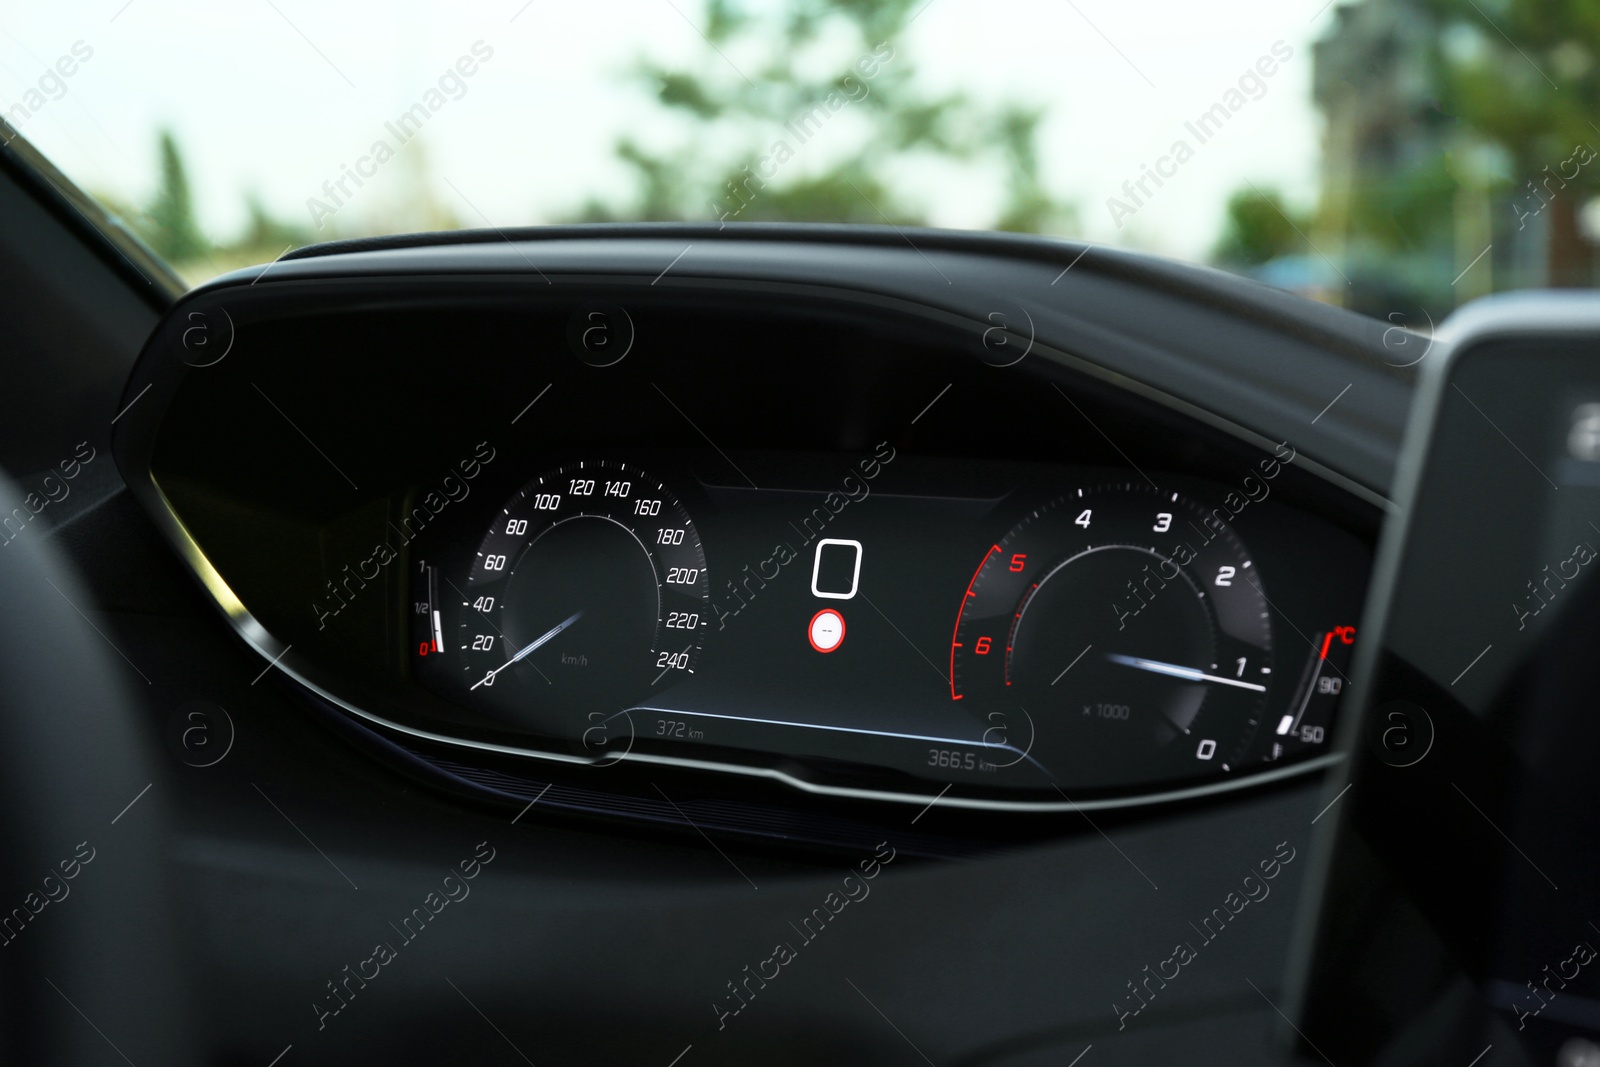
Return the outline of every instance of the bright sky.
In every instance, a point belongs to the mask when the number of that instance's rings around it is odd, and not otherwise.
[[[494,54],[465,82],[467,93],[435,114],[420,138],[441,198],[468,224],[531,225],[569,214],[592,194],[618,200],[630,192],[629,173],[613,156],[616,136],[661,137],[658,111],[626,73],[640,56],[691,62],[703,56],[698,0],[587,0],[580,4],[511,0],[313,2],[309,0],[93,0],[45,4],[0,0],[0,106],[9,112],[45,79],[46,104],[17,125],[80,186],[135,202],[147,199],[156,182],[155,130],[164,123],[176,131],[188,161],[203,226],[222,239],[242,225],[244,193],[254,190],[277,215],[310,221],[306,201],[359,156],[480,39]],[[1131,4],[1119,0],[932,0],[897,47],[933,89],[964,88],[991,102],[1003,96],[1050,107],[1042,141],[1047,184],[1078,207],[1082,237],[1194,259],[1203,258],[1216,238],[1226,197],[1248,180],[1308,207],[1316,196],[1319,120],[1310,103],[1311,43],[1335,17],[1322,0],[1219,0],[1206,4]],[[991,221],[1002,196],[992,173],[941,171],[908,176],[907,188],[938,226],[976,227]],[[1280,40],[1292,53],[1218,135],[1202,145],[1183,127],[1217,101]],[[1105,202],[1182,137],[1196,150],[1119,231]],[[403,167],[382,167],[361,194],[369,205],[405,197]],[[65,77],[47,73],[76,46],[93,52]],[[797,174],[826,157],[826,149],[796,163]],[[849,137],[847,123],[818,136]]]

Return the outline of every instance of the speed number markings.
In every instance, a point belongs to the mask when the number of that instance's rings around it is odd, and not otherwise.
[[[709,584],[700,537],[683,504],[657,479],[626,463],[588,461],[562,467],[531,481],[506,504],[481,542],[466,582],[459,632],[463,677],[472,696],[518,712],[527,724],[569,732],[571,715],[620,709],[694,671],[709,620]]]

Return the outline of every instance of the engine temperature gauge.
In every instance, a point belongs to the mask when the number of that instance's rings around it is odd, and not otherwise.
[[[1312,634],[1310,653],[1300,673],[1292,703],[1277,719],[1264,758],[1273,761],[1304,752],[1321,750],[1326,748],[1328,727],[1344,687],[1356,631],[1354,625],[1342,625]]]

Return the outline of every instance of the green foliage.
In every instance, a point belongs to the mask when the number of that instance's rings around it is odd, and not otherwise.
[[[926,219],[902,180],[909,169],[927,163],[986,165],[1001,172],[1006,197],[995,228],[1035,232],[1062,228],[1073,220],[1069,208],[1050,194],[1042,179],[1036,142],[1045,111],[1009,102],[985,106],[961,90],[932,95],[918,85],[915,65],[905,46],[906,32],[926,0],[789,0],[777,6],[732,0],[709,0],[696,23],[707,42],[687,69],[640,61],[633,74],[650,93],[664,121],[649,124],[658,137],[620,139],[615,153],[633,172],[636,194],[630,204],[590,201],[578,215],[584,220],[648,219],[773,220],[916,224]],[[803,123],[821,107],[822,121],[814,131]]]
[[[1453,153],[1445,152],[1421,159],[1408,167],[1365,175],[1357,184],[1350,208],[1350,225],[1353,231],[1377,247],[1398,253],[1420,254],[1434,240],[1448,241],[1453,231],[1455,198],[1463,183],[1457,172],[1468,165],[1458,161]]]
[[[1441,0],[1427,0],[1427,6],[1458,46],[1441,49],[1437,58],[1442,108],[1508,150],[1517,162],[1517,173],[1531,178],[1544,167],[1566,158],[1577,143],[1600,145],[1600,133],[1593,124],[1600,113],[1600,63],[1595,52],[1600,46],[1600,5],[1593,0],[1504,0],[1475,8]],[[1600,177],[1589,174],[1583,184],[1590,189],[1600,187]]]
[[[1399,305],[1407,300],[1437,309],[1450,307],[1479,284],[1497,286],[1593,284],[1593,254],[1577,231],[1577,206],[1600,190],[1600,163],[1572,171],[1576,145],[1600,146],[1600,60],[1600,2],[1589,0],[1363,0],[1366,10],[1395,16],[1392,24],[1410,31],[1396,43],[1369,43],[1371,68],[1386,74],[1358,87],[1368,95],[1368,119],[1388,118],[1390,128],[1364,145],[1372,155],[1358,155],[1348,192],[1325,206],[1324,223],[1346,243],[1345,269],[1356,278],[1356,287],[1382,291],[1354,299]],[[1462,287],[1450,279],[1492,242],[1493,254]],[[1520,225],[1523,214],[1543,215],[1539,234]]]
[[[1007,201],[1000,217],[994,225],[995,229],[1017,232],[1042,232],[1050,228],[1062,216],[1062,208],[1045,187],[1042,181],[1037,149],[1038,128],[1045,116],[1045,109],[1010,106],[1003,111],[998,126],[1001,148],[1007,167]]]
[[[1039,137],[1046,110],[1016,101],[980,101],[967,91],[923,88],[905,44],[911,24],[928,0],[705,0],[702,9],[679,3],[705,40],[693,60],[681,67],[639,61],[632,74],[648,94],[640,117],[614,147],[633,180],[633,194],[622,201],[593,198],[574,215],[580,221],[668,220],[807,221],[908,225],[927,222],[908,177],[925,168],[963,168],[977,181],[997,175],[1002,201],[991,226],[1025,233],[1059,231],[1074,224],[1072,209],[1050,193],[1041,171]],[[378,197],[363,202],[366,217],[336,218],[325,231],[272,216],[257,194],[246,195],[246,226],[233,238],[210,242],[198,224],[183,153],[172,131],[159,135],[160,183],[149,202],[119,211],[159,255],[192,279],[279,257],[286,248],[360,232],[453,226],[459,223],[434,201],[419,147],[400,165],[418,168],[392,204]],[[786,145],[781,164],[772,159],[779,141]]]
[[[246,249],[271,250],[273,259],[290,247],[298,247],[312,242],[312,238],[308,227],[290,224],[273,216],[262,202],[258,194],[252,193],[246,196],[247,222],[246,228],[237,241],[226,247]]]
[[[160,180],[155,194],[143,209],[109,194],[97,194],[97,199],[181,275],[195,283],[227,270],[276,259],[289,248],[302,246],[315,240],[309,227],[275,218],[254,192],[245,196],[247,218],[244,230],[234,239],[215,243],[205,236],[197,220],[182,151],[175,135],[170,130],[161,130],[156,144],[160,165]]]
[[[1258,266],[1281,256],[1309,251],[1302,234],[1309,226],[1309,220],[1303,216],[1297,219],[1276,190],[1257,192],[1254,188],[1236,191],[1227,202],[1224,229],[1213,255],[1216,260],[1230,266]]]
[[[147,225],[146,238],[156,252],[170,262],[181,262],[198,257],[209,249],[209,243],[202,234],[195,216],[187,173],[175,138],[170,130],[162,129],[159,134],[160,182],[155,199],[146,213]]]

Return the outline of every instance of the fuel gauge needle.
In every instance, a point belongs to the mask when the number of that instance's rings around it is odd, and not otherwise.
[[[492,670],[482,679],[470,688],[474,689],[491,682],[499,672],[515,664],[548,642],[576,622],[583,615],[580,611],[575,613],[523,648],[504,664]]]
[[[1254,691],[1264,692],[1267,688],[1262,685],[1205,673],[1197,669],[1153,660],[1115,654],[1108,654],[1107,659],[1112,662],[1142,670],[1190,681],[1198,681],[1231,686]]]

